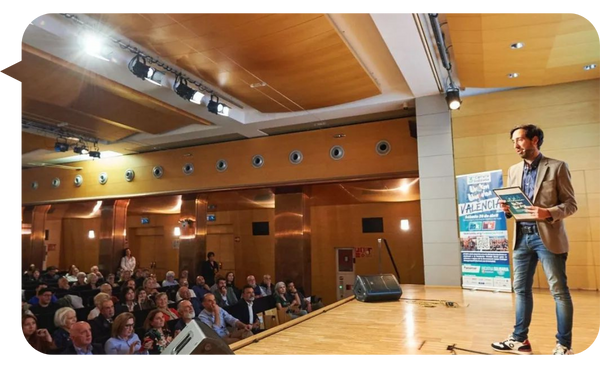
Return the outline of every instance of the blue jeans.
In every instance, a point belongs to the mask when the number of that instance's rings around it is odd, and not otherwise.
[[[532,288],[534,275],[538,260],[540,260],[547,278],[550,290],[556,304],[557,330],[556,338],[559,344],[571,349],[572,337],[573,305],[567,284],[566,267],[567,253],[561,254],[554,254],[546,248],[538,234],[521,234],[517,241],[513,254],[514,284],[514,289],[516,296],[516,322],[512,336],[517,340],[523,341],[527,339],[533,308]]]

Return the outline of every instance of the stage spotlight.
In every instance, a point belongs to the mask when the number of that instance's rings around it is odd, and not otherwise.
[[[128,65],[129,70],[137,77],[148,81],[154,84],[158,85],[162,85],[162,81],[165,74],[153,68],[146,65],[146,59],[138,54],[132,58]]]
[[[229,116],[230,108],[230,107],[226,105],[219,102],[219,100],[218,96],[211,95],[211,99],[208,103],[207,107],[209,112],[216,114],[218,114],[224,116]]]
[[[460,94],[458,89],[456,88],[448,88],[446,92],[446,99],[448,106],[451,110],[456,110],[460,108],[462,102],[460,99]]]
[[[68,151],[69,147],[70,146],[66,143],[56,141],[54,148],[56,152],[64,152]]]
[[[106,61],[110,61],[110,56],[111,52],[107,47],[100,36],[93,33],[89,32],[84,35],[83,40],[84,49],[87,54]]]
[[[77,146],[73,147],[73,151],[74,153],[83,154],[88,154],[89,152],[89,151],[85,145],[80,145],[82,146]]]
[[[101,155],[100,151],[89,151],[89,156],[93,158],[100,158],[101,156]]]
[[[193,89],[187,86],[187,81],[179,76],[178,76],[174,83],[173,88],[177,95],[178,95],[184,99],[197,104],[201,104],[201,100],[204,95],[200,92]]]

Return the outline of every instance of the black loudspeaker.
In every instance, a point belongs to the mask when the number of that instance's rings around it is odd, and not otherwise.
[[[354,291],[356,299],[363,302],[384,301],[396,301],[400,299],[402,292],[400,285],[394,275],[390,274],[380,274],[376,275],[357,275],[354,286]]]
[[[209,354],[234,354],[227,343],[213,330],[208,326],[197,319],[195,319],[188,324],[166,348],[162,351],[161,355],[186,355]]]

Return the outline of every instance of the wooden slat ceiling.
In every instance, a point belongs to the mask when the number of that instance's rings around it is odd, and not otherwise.
[[[38,150],[38,149],[53,150],[56,139],[53,137],[48,137],[22,132],[22,154],[23,154]]]
[[[456,66],[461,86],[466,87],[514,87],[546,85],[600,78],[600,68],[585,71],[584,66],[592,63],[600,64],[600,46],[598,34],[593,25],[583,17],[573,14],[447,14],[448,27]],[[517,41],[526,44],[522,49],[513,50],[509,46]],[[507,73],[520,73],[518,78],[508,78]]]
[[[36,121],[55,125],[66,122],[70,131],[108,141],[115,141],[138,132],[159,134],[192,124],[211,125],[208,121],[98,75],[38,50],[23,43],[22,61],[8,68],[2,72],[22,82],[22,103],[23,117]]]
[[[186,70],[258,110],[262,112],[282,112],[306,110],[336,105],[371,97],[381,92],[357,60],[325,15],[321,14],[87,14],[109,26],[116,32],[136,42],[146,49]],[[267,83],[266,87],[253,88],[249,86],[263,82]]]

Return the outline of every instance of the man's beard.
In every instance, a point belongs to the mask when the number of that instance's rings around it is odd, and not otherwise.
[[[184,318],[189,319],[194,319],[195,317],[195,311],[190,312],[192,313],[184,313],[183,316]]]

